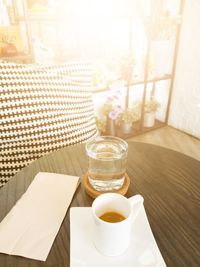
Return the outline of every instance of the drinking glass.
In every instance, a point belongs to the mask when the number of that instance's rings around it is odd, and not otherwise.
[[[89,160],[88,172],[88,176],[89,182],[94,189],[98,191],[106,191],[119,190],[123,186],[125,178],[126,166],[127,156],[128,150],[128,146],[127,142],[118,137],[108,136],[101,136],[96,138],[90,142],[86,144],[86,150]]]

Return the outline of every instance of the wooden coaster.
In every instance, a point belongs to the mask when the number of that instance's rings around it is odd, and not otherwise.
[[[126,172],[125,175],[125,180],[123,186],[118,190],[99,191],[95,190],[90,184],[88,178],[88,174],[86,173],[83,177],[83,183],[85,190],[89,196],[92,196],[90,197],[95,198],[100,195],[104,193],[112,192],[122,194],[120,195],[125,195],[128,189],[130,184],[130,179]]]

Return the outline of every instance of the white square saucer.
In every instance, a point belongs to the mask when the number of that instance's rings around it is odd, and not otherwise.
[[[90,207],[74,207],[70,209],[70,267],[139,267],[167,267],[157,245],[150,227],[146,214],[144,207],[143,206],[133,224],[131,244],[126,252],[119,256],[113,257],[108,257],[101,254],[97,251],[92,241],[93,224],[93,220],[91,211]]]

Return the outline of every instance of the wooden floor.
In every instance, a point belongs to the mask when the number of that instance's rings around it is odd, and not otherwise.
[[[200,162],[200,140],[173,128],[168,126],[166,126],[159,129],[156,129],[147,133],[134,137],[127,139],[130,141],[134,141],[147,143],[154,144],[169,148],[180,152],[188,155],[199,160]]]

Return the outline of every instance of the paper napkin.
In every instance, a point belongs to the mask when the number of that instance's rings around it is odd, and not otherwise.
[[[0,224],[0,252],[13,255],[17,255],[38,260],[45,261],[65,215],[79,182],[79,177],[71,176],[60,174],[40,172],[36,176],[26,191],[7,215]]]

